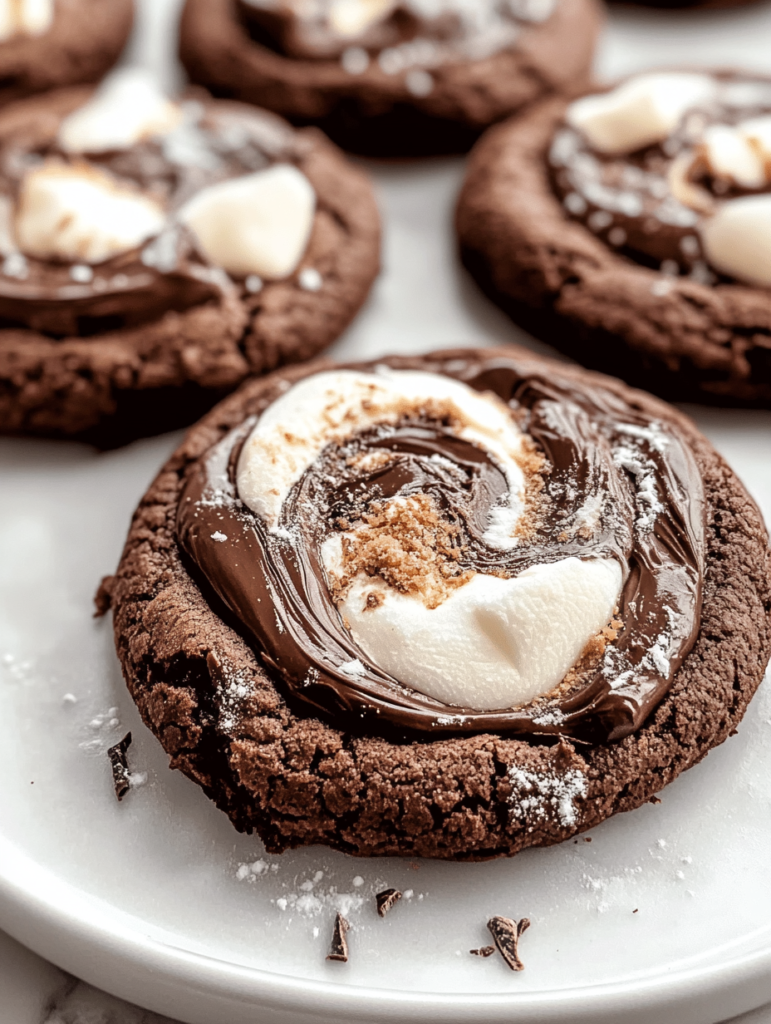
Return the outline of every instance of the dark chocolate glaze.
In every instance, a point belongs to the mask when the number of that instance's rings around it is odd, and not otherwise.
[[[341,447],[329,446],[294,486],[283,505],[278,531],[267,531],[265,523],[239,500],[234,481],[237,456],[257,419],[252,418],[229,434],[191,468],[178,509],[177,538],[209,584],[235,616],[267,666],[295,698],[351,727],[402,736],[451,735],[485,732],[539,736],[563,734],[590,742],[618,739],[639,728],[669,688],[698,631],[705,551],[703,483],[689,446],[671,423],[657,423],[609,391],[552,375],[522,374],[514,358],[458,358],[441,370],[478,391],[491,391],[505,401],[545,457],[536,528],[511,551],[488,548],[482,538],[490,509],[506,490],[504,475],[484,451],[453,436],[446,423],[406,419],[396,426],[366,430]],[[330,596],[319,548],[340,517],[355,518],[370,500],[428,492],[459,530],[459,566],[511,577],[533,564],[567,558],[617,558],[622,564],[625,580],[618,610],[623,626],[616,639],[577,678],[527,706],[491,712],[448,706],[406,687],[373,665],[353,640]],[[385,466],[358,472],[355,457],[376,450],[390,454]],[[353,678],[340,669],[357,658],[365,670]],[[596,529],[587,528],[587,508],[596,510]],[[343,366],[374,373],[376,363]]]
[[[552,184],[568,213],[591,229],[613,249],[636,261],[673,275],[685,274],[702,283],[715,283],[721,276],[707,263],[697,231],[704,212],[685,203],[672,190],[668,174],[674,162],[690,153],[693,157],[688,181],[714,200],[771,191],[771,187],[755,190],[745,189],[712,173],[706,161],[700,157],[699,138],[706,127],[717,124],[734,125],[749,118],[771,114],[771,80],[734,74],[715,74],[718,90],[713,101],[689,109],[666,141],[625,155],[608,155],[597,152],[578,131],[564,122],[557,131],[548,157]]]
[[[403,0],[354,38],[337,33],[324,16],[300,16],[290,2],[262,3],[258,0],[236,0],[242,22],[256,41],[294,59],[309,60],[337,59],[347,48],[354,46],[364,49],[371,55],[407,44],[422,44],[423,58],[416,54],[415,66],[430,66],[443,60],[473,55],[474,45],[488,52],[512,45],[520,22],[542,20],[539,5],[523,0],[477,0],[476,20],[465,19],[450,2],[436,17],[427,17],[418,5]]]
[[[167,136],[140,141],[128,150],[70,156],[61,152],[55,138],[17,135],[0,150],[0,193],[15,201],[25,172],[49,157],[69,163],[84,160],[109,172],[120,181],[138,187],[160,202],[171,216],[168,228],[136,249],[90,267],[92,279],[82,280],[83,264],[73,271],[74,264],[15,256],[0,262],[0,328],[27,328],[55,336],[85,336],[106,331],[134,327],[157,319],[169,311],[182,311],[221,297],[230,284],[224,272],[210,265],[196,247],[192,233],[173,223],[173,213],[200,190],[217,182],[260,170],[280,160],[291,162],[301,154],[304,143],[277,118],[253,110],[189,100],[182,103],[183,122]]]

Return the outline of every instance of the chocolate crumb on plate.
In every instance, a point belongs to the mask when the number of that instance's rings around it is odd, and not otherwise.
[[[529,919],[524,918],[517,922],[511,919],[500,916],[494,916],[488,921],[487,926],[493,937],[495,945],[505,961],[512,971],[519,971],[524,970],[524,965],[519,957],[518,944],[520,938],[530,925]]]
[[[326,958],[328,960],[344,962],[348,962],[348,946],[346,934],[350,926],[348,921],[338,912],[336,917],[330,949],[330,951]]]
[[[394,888],[390,888],[376,894],[377,912],[381,918],[385,916],[402,897],[402,892]]]
[[[488,945],[476,949],[472,949],[469,951],[471,955],[474,955],[479,957],[486,958],[494,954],[497,948],[493,945]]]
[[[132,741],[132,735],[129,731],[120,742],[109,748],[107,752],[111,765],[115,792],[117,799],[121,801],[130,788],[128,763],[127,762],[126,753]]]

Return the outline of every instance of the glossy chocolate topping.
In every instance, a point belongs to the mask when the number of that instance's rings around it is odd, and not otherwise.
[[[411,0],[379,4],[370,2],[376,16],[364,23],[360,31],[342,31],[344,23],[336,19],[334,8],[344,6],[332,0],[301,4],[293,0],[237,0],[242,20],[255,40],[289,57],[306,60],[338,59],[352,45],[372,55],[385,54],[379,65],[387,74],[400,72],[411,66],[428,67],[453,59],[481,59],[515,43],[522,22],[545,20],[553,9],[555,0],[441,0],[434,2]]]
[[[703,141],[705,130],[714,125],[734,126],[749,119],[771,114],[771,81],[727,74],[714,76],[716,91],[710,100],[695,105],[683,115],[674,131],[664,141],[622,156],[601,154],[575,128],[563,122],[556,133],[549,154],[549,165],[554,189],[570,216],[582,222],[611,248],[640,263],[662,271],[671,276],[686,275],[703,284],[713,284],[721,275],[707,261],[698,229],[715,202],[740,196],[771,192],[771,181],[757,188],[743,187],[711,166]]]
[[[296,483],[283,504],[278,530],[272,530],[239,500],[234,480],[237,457],[257,418],[253,417],[229,434],[190,469],[178,510],[177,537],[202,577],[235,616],[271,674],[281,680],[289,694],[342,725],[399,736],[464,734],[484,732],[538,736],[564,734],[589,742],[619,739],[639,727],[666,692],[698,633],[705,551],[703,483],[686,441],[670,422],[657,422],[610,391],[550,371],[547,376],[512,357],[466,354],[437,363],[400,359],[380,360],[392,367],[435,371],[502,398],[539,453],[539,481],[528,515],[530,528],[511,551],[488,548],[482,536],[492,507],[503,498],[508,484],[501,470],[485,451],[454,436],[451,422],[418,418],[364,430],[342,446],[330,445]],[[623,565],[624,583],[616,621],[588,646],[584,656],[555,691],[525,706],[488,712],[446,705],[407,688],[372,664],[351,637],[333,601],[320,554],[321,543],[335,530],[345,530],[376,502],[413,494],[430,494],[455,532],[457,573],[472,570],[512,577],[530,566],[575,556],[582,559],[615,558]],[[376,373],[375,363],[343,367]],[[543,622],[544,643],[548,644],[549,622]]]
[[[6,140],[0,152],[0,201],[8,222],[0,227],[0,328],[25,327],[55,336],[92,334],[147,323],[172,310],[181,311],[219,297],[230,285],[222,270],[210,266],[197,249],[192,233],[173,222],[173,213],[201,189],[214,183],[262,169],[279,160],[292,161],[302,144],[287,127],[269,115],[225,105],[188,101],[181,103],[182,115],[180,126],[162,137],[143,140],[127,150],[88,154],[87,158],[63,154],[57,145],[58,117],[42,123],[42,119]],[[16,251],[12,243],[12,213],[25,173],[50,158],[72,165],[84,160],[159,201],[171,219],[162,233],[139,247],[93,266],[60,261],[35,259]]]

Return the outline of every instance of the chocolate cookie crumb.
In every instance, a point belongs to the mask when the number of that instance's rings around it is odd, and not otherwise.
[[[500,916],[495,916],[488,921],[487,926],[493,937],[495,945],[505,961],[512,971],[524,971],[524,966],[518,954],[518,943],[520,938],[530,925],[529,919],[523,918],[519,922]]]
[[[348,962],[348,946],[346,934],[350,926],[348,921],[338,912],[336,917],[330,949],[330,951],[326,958],[328,960],[344,962]]]
[[[129,731],[121,741],[108,749],[107,753],[111,764],[115,794],[120,803],[130,787],[128,763],[127,762],[126,753],[132,741],[132,735]]]
[[[390,888],[376,894],[377,908],[377,913],[381,918],[385,916],[402,897],[402,892],[394,888]]]
[[[474,955],[479,957],[486,958],[494,954],[496,949],[495,945],[490,945],[482,947],[476,949],[472,949],[469,951],[471,955]]]
[[[94,603],[95,609],[93,615],[94,618],[101,618],[111,609],[111,588],[115,578],[114,576],[109,575],[102,578],[94,598]]]

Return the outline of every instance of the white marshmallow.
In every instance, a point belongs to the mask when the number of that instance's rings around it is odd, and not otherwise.
[[[313,224],[316,201],[314,189],[306,177],[293,165],[279,164],[265,170],[216,184],[202,190],[183,207],[178,216],[195,234],[206,257],[229,273],[236,275],[258,275],[261,279],[273,280],[287,277],[295,270],[307,247]]]
[[[443,703],[487,711],[517,706],[547,693],[557,686],[581,655],[588,641],[610,622],[622,588],[622,569],[616,560],[580,560],[572,556],[558,562],[533,566],[510,580],[479,573],[431,610],[418,598],[401,594],[377,578],[358,576],[338,610],[350,625],[353,637],[372,662],[404,684]],[[323,552],[333,568],[336,561],[329,542],[340,544],[340,535],[331,536]],[[366,597],[375,590],[384,599],[376,608],[367,608]]]
[[[767,159],[771,158],[771,116],[767,115],[747,120],[738,125],[737,129],[755,148],[763,158]]]
[[[54,0],[0,0],[0,42],[5,41],[19,35],[36,36],[41,35],[48,31],[53,21],[54,15]]]
[[[653,73],[636,76],[608,93],[581,98],[570,105],[567,112],[568,123],[583,134],[594,148],[605,154],[625,154],[664,140],[678,124],[683,115],[692,107],[708,100],[716,91],[715,81],[707,75],[671,73]]]
[[[37,258],[98,263],[134,248],[163,229],[166,217],[160,206],[139,192],[122,185],[106,172],[84,164],[69,166],[52,161],[28,173],[22,182],[15,222],[16,241],[23,252]]]
[[[711,125],[704,133],[702,140],[710,167],[715,174],[729,179],[744,188],[757,189],[763,186],[766,179],[764,163],[757,149],[742,131],[727,125]]]
[[[58,138],[60,147],[67,153],[88,153],[127,149],[145,138],[166,134],[180,124],[181,109],[166,98],[150,73],[137,67],[117,70],[105,80],[90,101],[65,118],[60,126]]]
[[[763,194],[732,199],[720,204],[716,209],[714,215],[701,221],[700,230],[703,248],[708,262],[719,271],[752,285],[771,288],[771,195]]]
[[[439,402],[449,404],[464,425],[456,435],[487,450],[505,474],[510,496],[508,505],[495,508],[485,538],[488,545],[504,549],[515,546],[514,528],[523,508],[524,476],[516,459],[522,454],[524,438],[505,405],[495,396],[479,394],[466,385],[433,373],[385,370],[375,375],[343,370],[315,374],[295,384],[263,413],[242,449],[237,469],[237,487],[242,501],[265,520],[270,529],[276,529],[284,500],[290,490],[328,444],[339,444],[369,426],[380,423],[396,424],[406,411]]]
[[[396,5],[394,0],[332,0],[328,15],[328,22],[334,33],[347,38],[353,38],[359,36],[373,25],[387,17]]]

